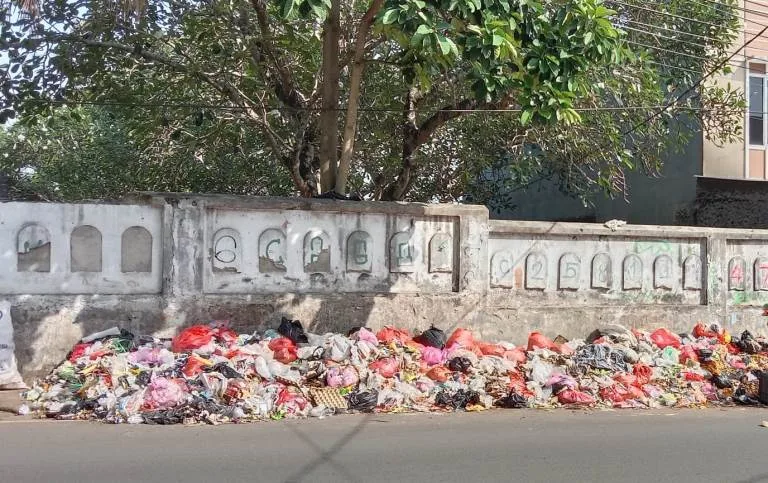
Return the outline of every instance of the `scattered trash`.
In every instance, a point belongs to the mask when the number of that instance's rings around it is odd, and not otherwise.
[[[375,333],[362,327],[345,334],[307,334],[300,322],[284,318],[279,327],[260,334],[238,334],[220,322],[186,328],[171,340],[131,334],[123,330],[113,329],[86,336],[51,374],[23,394],[24,402],[17,412],[58,419],[93,419],[112,423],[147,424],[207,424],[289,418],[326,417],[340,412],[477,411],[493,408],[549,408],[567,406],[610,408],[698,407],[709,405],[755,405],[768,403],[768,340],[746,331],[736,338],[720,327],[697,324],[691,334],[676,334],[664,328],[650,333],[611,325],[591,332],[585,340],[551,339],[535,331],[525,346],[477,340],[470,330],[458,328],[448,337],[435,326],[415,336],[402,329],[387,326]]]
[[[15,349],[13,327],[11,317],[11,304],[7,301],[0,301],[0,390],[21,389],[27,389],[18,371],[15,353]]]

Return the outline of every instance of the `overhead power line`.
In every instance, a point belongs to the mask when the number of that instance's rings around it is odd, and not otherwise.
[[[175,103],[150,103],[74,100],[62,101],[39,99],[27,101],[40,104],[65,106],[72,105],[78,105],[108,107],[132,107],[155,108],[183,108],[221,110],[230,110],[234,111],[250,109],[244,106],[237,106],[181,102]],[[650,110],[663,108],[668,105],[648,105],[644,106],[602,106],[575,108],[577,112],[614,112]],[[523,110],[518,108],[500,109],[455,109],[432,108],[419,110],[424,113],[441,112],[468,113],[519,113]],[[282,106],[266,106],[267,111],[275,111],[294,112],[298,111],[321,112],[324,108],[294,108]],[[361,108],[357,109],[362,112],[372,112],[403,113],[403,107],[379,108]],[[691,111],[698,111],[707,110],[702,108],[682,106],[680,110]],[[330,110],[344,112],[347,108],[340,107]],[[734,109],[741,112],[745,109]]]
[[[649,116],[643,121],[637,124],[623,134],[625,137],[662,114],[686,97],[690,93],[697,88],[708,78],[714,75],[719,71],[735,56],[738,51],[742,50],[748,46],[762,35],[768,30],[768,26],[766,26],[756,35],[746,42],[738,49],[711,69],[695,83],[679,95],[669,102],[661,109]]]

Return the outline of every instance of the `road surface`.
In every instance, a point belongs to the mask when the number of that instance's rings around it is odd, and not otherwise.
[[[481,414],[341,416],[322,420],[276,422],[242,425],[180,427],[108,425],[94,423],[6,421],[0,423],[0,482],[12,482],[286,482],[293,481],[322,482],[366,481],[379,482],[483,482],[487,481],[586,482],[726,482],[749,483],[768,482],[768,428],[759,427],[762,420],[768,419],[768,410],[750,408],[722,410],[582,412],[565,411],[500,410]]]

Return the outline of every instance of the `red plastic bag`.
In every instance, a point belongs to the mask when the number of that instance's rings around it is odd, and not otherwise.
[[[408,344],[412,339],[411,335],[407,331],[389,326],[384,326],[376,335],[377,339],[381,342],[387,343],[388,344],[394,341],[396,341],[403,345]]]
[[[695,349],[689,345],[683,345],[680,350],[679,361],[681,364],[685,364],[686,362],[690,360],[697,363],[699,362],[698,356]]]
[[[715,338],[719,335],[717,333],[711,330],[702,323],[700,322],[694,326],[693,333],[694,337],[699,338]]]
[[[78,359],[84,356],[87,350],[92,344],[90,343],[79,343],[74,346],[70,354],[69,359],[70,363],[75,363]]]
[[[225,345],[230,346],[237,342],[238,338],[238,334],[233,330],[227,327],[219,327],[213,331],[216,340]]]
[[[284,347],[274,351],[274,359],[284,364],[289,364],[297,359],[297,353],[295,348],[288,347]]]
[[[446,343],[446,347],[451,347],[457,345],[469,350],[473,350],[475,347],[475,340],[472,332],[466,329],[462,328],[457,328],[448,339]]]
[[[399,370],[399,366],[398,361],[394,358],[385,358],[374,361],[368,367],[372,370],[376,372],[386,378],[390,378],[394,376]]]
[[[594,397],[586,393],[575,390],[566,389],[558,394],[558,401],[562,404],[580,404],[587,405],[596,403]]]
[[[600,397],[604,400],[610,401],[614,403],[620,403],[628,400],[633,399],[633,395],[627,388],[620,384],[617,385],[606,387],[600,390]]]
[[[193,353],[187,360],[181,372],[187,377],[192,378],[198,375],[204,371],[204,368],[211,365],[211,362]]]
[[[268,348],[276,352],[283,349],[290,349],[296,352],[296,345],[290,339],[283,337],[272,339],[269,343]]]
[[[523,396],[527,398],[533,396],[533,393],[527,388],[526,383],[525,377],[523,373],[517,371],[513,371],[508,373],[510,381],[508,387],[509,391]]]
[[[680,337],[665,328],[661,328],[656,330],[652,333],[650,337],[652,342],[657,346],[662,349],[671,346],[677,349],[679,349],[681,345]]]
[[[494,356],[503,357],[506,351],[503,347],[495,344],[481,342],[477,342],[477,346],[483,355],[490,356]]]
[[[695,372],[689,371],[687,371],[683,373],[685,381],[691,381],[700,382],[705,380],[704,376],[701,374]]]
[[[197,325],[182,330],[172,341],[172,350],[175,352],[186,352],[201,348],[213,341],[213,331],[210,327],[202,325]]]
[[[427,377],[428,377],[434,381],[439,382],[446,382],[452,374],[451,370],[443,366],[435,366],[427,373]]]
[[[556,347],[553,341],[542,334],[538,332],[533,332],[529,334],[527,350],[531,351],[537,348],[540,348],[552,350]]]
[[[636,364],[633,368],[633,373],[637,380],[637,384],[642,385],[648,384],[652,377],[652,369],[648,366],[644,364]]]
[[[638,384],[638,377],[633,374],[624,373],[620,373],[615,375],[613,379],[617,382],[626,386],[633,386]]]

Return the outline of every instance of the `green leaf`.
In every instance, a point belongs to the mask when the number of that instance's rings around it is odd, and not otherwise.
[[[419,35],[425,35],[434,32],[434,30],[426,25],[422,24],[417,29],[415,33]]]
[[[585,45],[589,45],[592,41],[594,36],[593,32],[589,31],[591,32],[587,32],[584,37],[584,43]]]
[[[285,2],[283,6],[282,13],[283,17],[290,17],[294,9],[295,5],[295,4],[294,0],[285,0]]]
[[[392,9],[385,12],[382,17],[382,23],[386,25],[394,24],[398,20],[399,12],[397,9]]]
[[[522,111],[520,118],[520,123],[522,126],[526,126],[530,121],[533,115],[533,111],[527,109]]]
[[[438,36],[438,42],[439,46],[443,55],[448,55],[453,52],[456,48],[452,41],[442,36]]]
[[[504,38],[502,36],[495,34],[494,34],[492,38],[492,45],[495,46],[499,46],[504,42]]]

